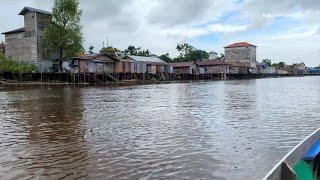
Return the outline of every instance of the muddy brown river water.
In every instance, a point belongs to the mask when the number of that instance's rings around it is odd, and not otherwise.
[[[78,87],[52,88],[30,87],[0,88],[0,179],[261,179],[275,163],[308,134],[320,127],[320,77],[298,77],[296,78],[281,78],[250,80],[151,85],[115,88],[97,87],[82,88]]]

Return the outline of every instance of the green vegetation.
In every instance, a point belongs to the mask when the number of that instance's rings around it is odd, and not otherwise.
[[[141,50],[141,47],[136,47],[132,45],[129,45],[131,46],[127,46],[129,47],[122,52],[126,55],[142,56],[145,56],[146,57],[151,55],[150,51],[148,49],[146,50]]]
[[[278,63],[273,63],[272,66],[279,68],[284,68],[286,66],[284,62],[280,62]]]
[[[94,46],[92,44],[89,48],[89,54],[94,54],[93,49],[94,51]]]
[[[225,61],[225,55],[221,53],[219,57],[220,61],[226,62]]]
[[[62,60],[70,60],[74,56],[83,51],[82,44],[83,40],[81,31],[81,27],[80,22],[81,18],[82,10],[79,9],[79,2],[76,0],[54,0],[54,6],[52,10],[52,24],[47,28],[45,30],[44,38],[45,54],[50,57],[54,54],[58,54],[59,58],[59,67],[62,72]]]
[[[105,47],[107,48],[102,48],[100,51],[101,54],[104,54],[109,55],[115,57],[116,57],[117,51],[117,49],[112,47]]]
[[[178,44],[176,48],[180,55],[177,57],[172,59],[169,54],[170,53],[161,54],[163,55],[158,56],[158,58],[168,63],[173,62],[195,61],[200,61],[209,58],[209,54],[205,51],[197,49],[194,47],[186,43],[182,44]],[[121,56],[119,57],[132,55],[135,56],[141,56],[148,57],[153,55],[148,49],[144,50],[141,49],[141,47],[137,47],[133,45],[129,45],[128,48],[122,51],[116,48],[110,47],[102,48],[99,53],[106,54],[107,54],[115,56]],[[224,55],[220,58],[224,60]],[[89,47],[89,53],[91,52]]]
[[[16,74],[20,74],[25,73],[32,72],[36,71],[36,66],[33,64],[23,63],[12,60],[5,57],[4,54],[0,53],[0,72],[8,72]]]
[[[153,77],[149,80],[151,80],[151,82],[156,83],[160,82],[159,81],[157,78]]]
[[[166,62],[171,62],[172,60],[172,59],[169,54],[170,53],[165,53],[167,54],[160,55],[158,58]]]
[[[172,62],[177,62],[194,61],[199,61],[210,58],[209,57],[209,54],[205,51],[197,49],[194,47],[186,43],[182,44],[178,44],[176,48],[179,52],[180,54],[178,57],[173,59]]]

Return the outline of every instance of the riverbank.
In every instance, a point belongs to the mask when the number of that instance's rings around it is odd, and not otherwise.
[[[160,80],[153,78],[149,80],[144,80],[136,79],[117,81],[118,82],[113,81],[109,81],[101,82],[103,81],[95,82],[78,82],[58,81],[60,80],[52,81],[25,81],[5,79],[1,79],[0,82],[0,86],[97,86],[118,87],[127,86],[146,85],[157,84],[180,83],[200,82],[217,81],[240,80],[251,79],[274,78],[294,77],[315,76],[320,76],[320,75],[303,75],[298,76],[296,75],[276,76],[272,75],[268,76],[256,75],[252,75],[250,76],[240,76],[232,78],[223,79],[215,78],[194,78],[186,79],[164,80]]]

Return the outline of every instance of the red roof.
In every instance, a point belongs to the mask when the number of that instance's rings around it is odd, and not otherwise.
[[[169,63],[169,65],[177,68],[182,67],[180,68],[185,67],[189,67],[194,65],[194,62],[178,62],[174,63]]]
[[[248,46],[258,47],[254,45],[246,42],[237,42],[239,43],[234,43],[223,48],[228,48],[243,47],[250,47]]]
[[[209,60],[197,61],[196,64],[200,66],[213,66],[222,65],[226,65],[226,63],[222,61],[217,58],[215,59]]]

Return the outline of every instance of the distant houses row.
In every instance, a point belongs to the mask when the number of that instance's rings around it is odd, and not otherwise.
[[[76,73],[97,73],[95,74],[104,73],[147,73],[151,74],[166,73],[172,73],[172,67],[167,63],[156,57],[129,56],[120,59],[106,54],[84,54],[74,57],[69,68],[68,63],[64,66],[66,70]]]
[[[270,66],[266,63],[257,63],[256,58],[256,52],[257,46],[246,42],[238,42],[224,47],[226,57],[222,60],[218,58],[217,53],[213,52],[209,52],[209,59],[200,61],[167,63],[155,56],[148,57],[134,56],[128,56],[120,58],[104,54],[82,54],[73,58],[72,63],[64,62],[64,71],[75,73],[138,73],[142,74],[146,73],[151,74],[187,74],[191,75],[212,74],[219,74],[223,75],[230,74],[273,74],[286,75],[292,73],[301,74],[305,69],[304,64],[297,64],[293,67],[274,67]],[[12,58],[31,62],[38,65],[38,72],[51,72],[54,65],[53,61],[44,58],[43,52],[43,48],[40,42],[44,32],[45,27],[49,25],[51,21],[51,13],[46,11],[28,7],[24,7],[19,14],[24,16],[24,27],[6,32],[1,33],[5,35],[5,55]],[[0,50],[4,51],[4,45],[0,45]]]

